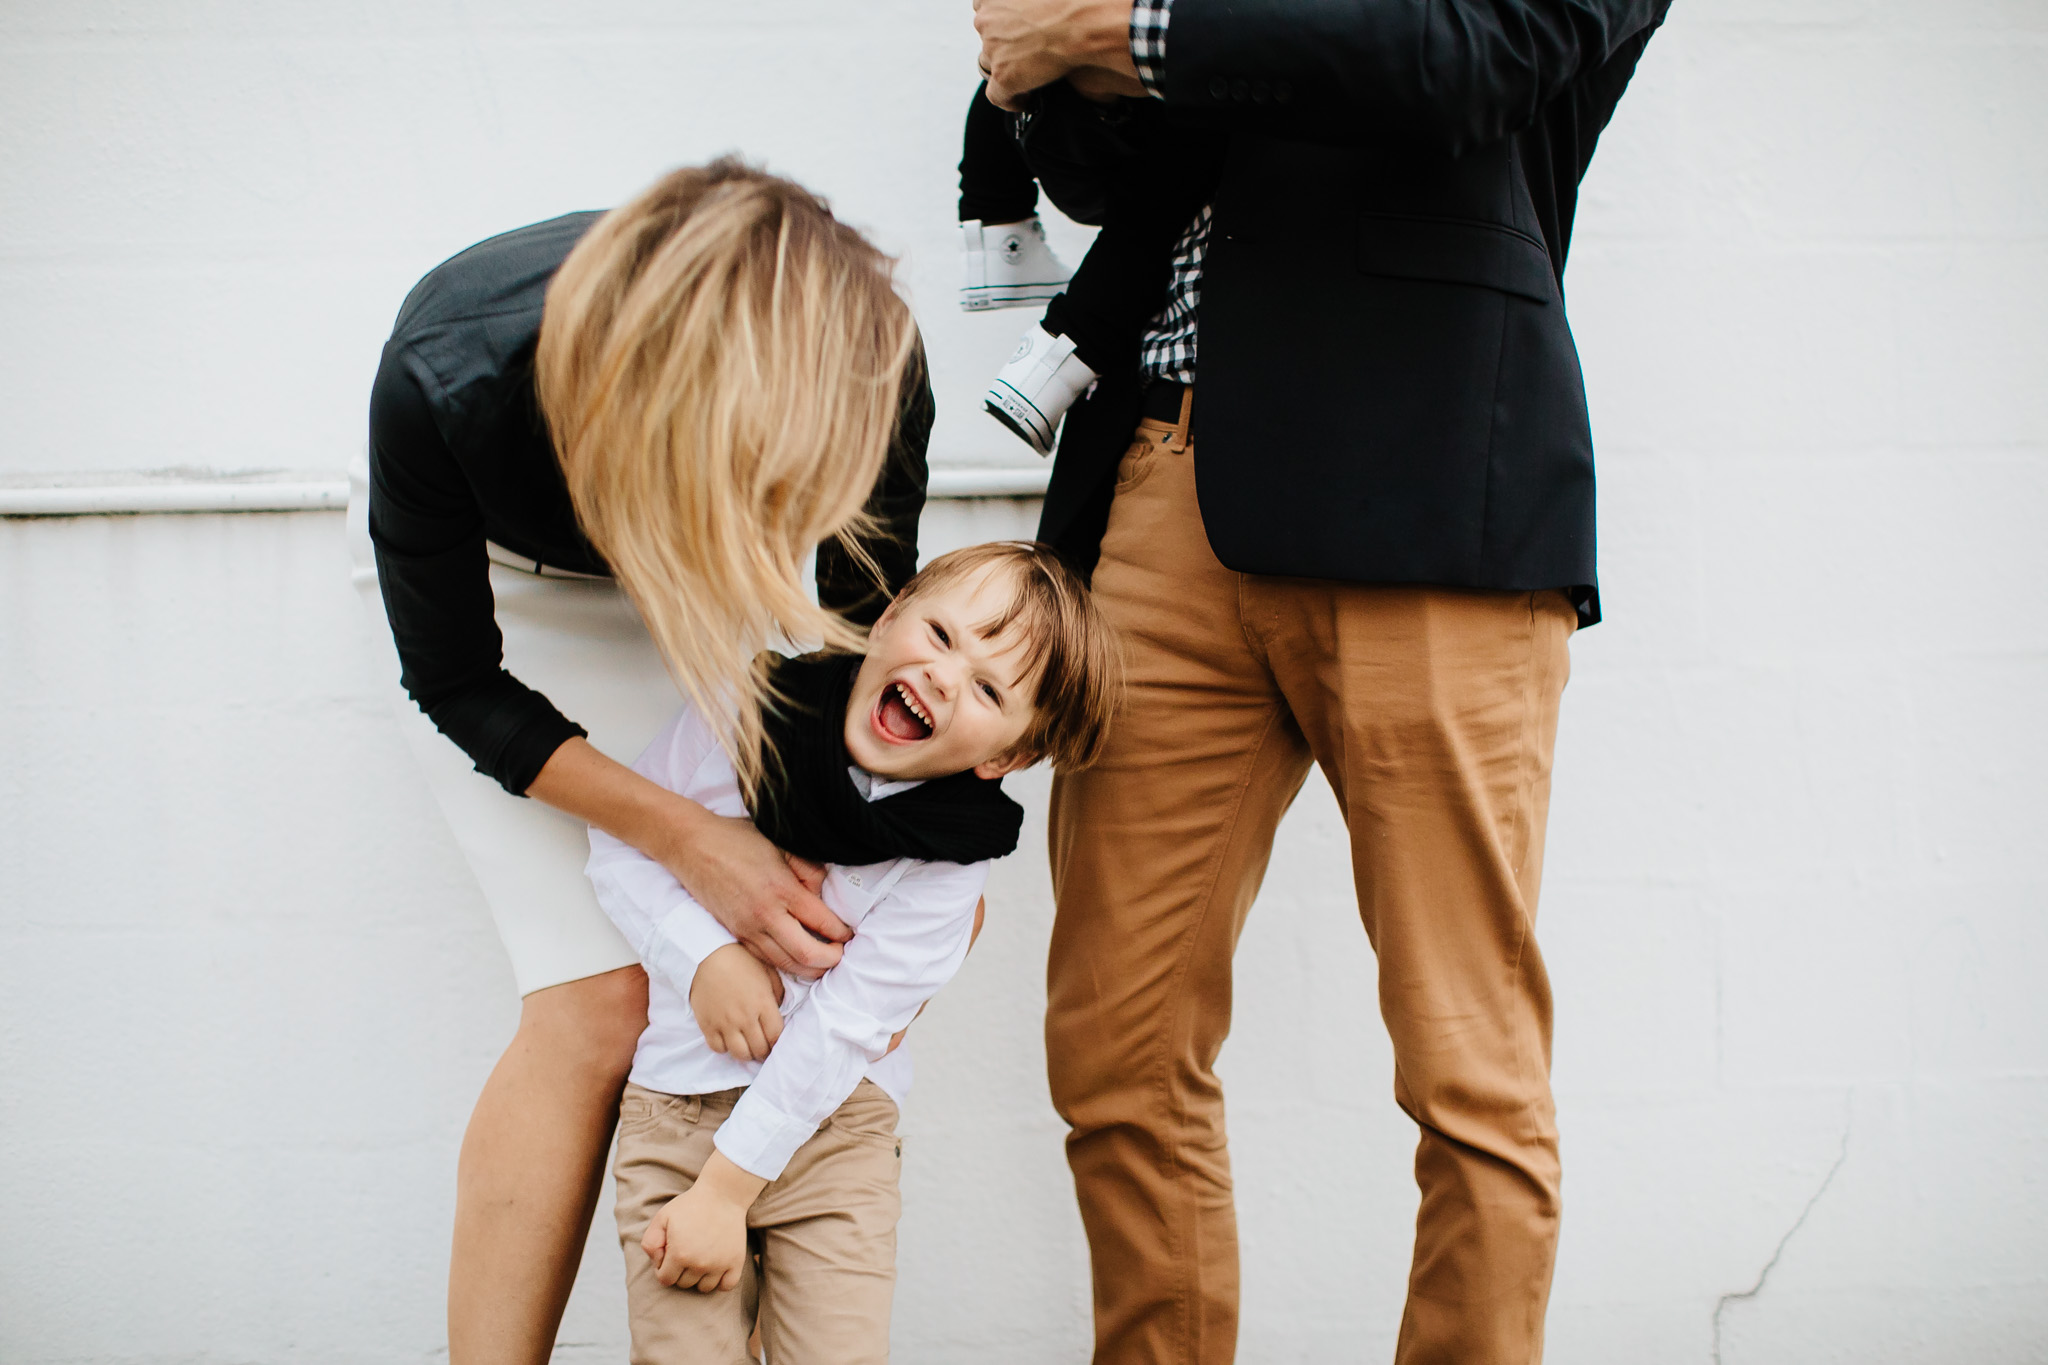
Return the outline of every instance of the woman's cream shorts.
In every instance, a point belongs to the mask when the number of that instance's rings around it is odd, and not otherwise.
[[[366,479],[358,467],[352,480],[348,525],[354,577],[369,613],[375,669],[388,684],[401,729],[490,907],[521,995],[637,963],[636,955],[599,907],[583,871],[589,852],[585,823],[533,800],[510,795],[437,730],[399,687],[399,663],[383,609],[367,532]],[[610,580],[540,571],[493,546],[490,575],[508,671],[548,697],[564,714],[588,730],[592,744],[613,758],[629,764],[681,704],[654,644],[627,598]]]

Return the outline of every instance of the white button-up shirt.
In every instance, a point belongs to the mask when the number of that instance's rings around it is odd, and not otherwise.
[[[662,865],[621,841],[592,828],[589,872],[599,903],[634,947],[649,975],[648,1024],[638,1044],[630,1079],[651,1091],[684,1095],[748,1088],[713,1140],[729,1160],[758,1177],[776,1179],[797,1149],[867,1076],[901,1104],[913,1076],[907,1046],[885,1055],[889,1040],[957,970],[965,956],[989,865],[928,862],[907,858],[859,867],[829,866],[821,898],[855,933],[838,964],[813,983],[784,975],[783,1031],[766,1062],[740,1062],[710,1049],[688,1005],[689,987],[699,964],[716,949],[737,942]],[[701,714],[687,704],[633,764],[635,771],[723,816],[747,816],[734,767]],[[879,779],[853,768],[856,786],[870,802],[916,784]]]

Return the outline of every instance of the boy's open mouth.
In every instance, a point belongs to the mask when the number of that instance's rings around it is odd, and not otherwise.
[[[923,707],[910,689],[902,682],[892,682],[884,688],[874,712],[875,726],[885,737],[897,742],[908,743],[929,738],[933,732],[933,725]]]

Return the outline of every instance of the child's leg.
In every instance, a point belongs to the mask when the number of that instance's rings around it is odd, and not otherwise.
[[[1035,215],[1038,199],[1038,186],[1009,130],[1006,114],[985,97],[985,81],[976,91],[966,118],[960,174],[959,220],[999,224],[1019,223]]]
[[[615,1171],[617,1220],[625,1262],[633,1365],[735,1365],[752,1360],[746,1345],[756,1314],[758,1288],[749,1257],[740,1289],[706,1295],[661,1284],[640,1242],[655,1213],[691,1186],[713,1151],[712,1136],[730,1110],[737,1091],[710,1096],[671,1097],[628,1084],[622,1101]]]
[[[1042,455],[1050,455],[1063,414],[1101,375],[1135,371],[1145,324],[1162,307],[1171,270],[1171,249],[1180,232],[1167,236],[1157,214],[1126,213],[1109,216],[1065,290],[1050,300],[1042,323],[1029,328],[984,395],[984,408]]]
[[[761,1230],[763,1270],[760,1311],[763,1343],[770,1365],[886,1365],[895,1272],[896,1227],[899,1211],[900,1142],[896,1135],[897,1107],[879,1087],[865,1079],[754,1205],[750,1221]]]
[[[1134,223],[1118,214],[1105,223],[1063,293],[1049,303],[1044,322],[1045,331],[1070,337],[1081,360],[1099,375],[1135,367],[1144,327],[1163,305],[1171,270],[1171,247],[1179,232],[1169,239],[1152,223]]]
[[[1167,132],[1154,134],[1148,154],[1138,160],[1112,197],[1097,238],[1068,283],[1066,293],[1048,304],[1046,330],[1071,336],[1081,359],[1100,374],[1125,370],[1135,364],[1144,329],[1165,304],[1175,250],[1214,191],[1217,176],[1215,150],[1208,140]]]
[[[1149,160],[1139,163],[1106,210],[1099,234],[1063,292],[1051,298],[1042,324],[1028,328],[1015,351],[985,394],[985,409],[1043,455],[1051,454],[1063,413],[1101,376],[1135,371],[1145,326],[1164,307],[1176,248],[1213,190],[1214,172],[1204,143],[1165,143]]]
[[[984,85],[978,89],[967,115],[960,175],[959,215],[962,227],[962,283],[958,300],[966,312],[1037,305],[1057,293],[1072,272],[1052,254],[1036,215],[1038,186],[1009,130],[1008,115],[987,101]]]

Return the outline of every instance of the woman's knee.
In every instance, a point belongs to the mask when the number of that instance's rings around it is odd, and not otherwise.
[[[636,1045],[647,1019],[647,981],[643,968],[631,966],[536,991],[523,999],[520,1029],[528,1044],[562,1055],[570,1063],[607,1078],[622,1080],[629,1070]]]

